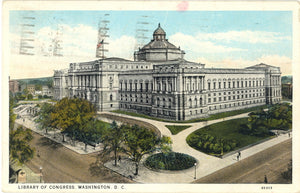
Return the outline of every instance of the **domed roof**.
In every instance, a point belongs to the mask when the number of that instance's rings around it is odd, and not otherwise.
[[[159,22],[158,27],[154,32],[153,35],[166,35],[165,31],[160,27],[160,23]]]
[[[151,42],[145,45],[142,49],[150,49],[154,48],[155,50],[155,48],[172,49],[180,49],[178,48],[174,45],[170,43],[167,41],[151,41]]]

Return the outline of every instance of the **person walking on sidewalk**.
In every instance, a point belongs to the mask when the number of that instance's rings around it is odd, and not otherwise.
[[[241,159],[241,152],[239,150],[238,153],[239,159]]]

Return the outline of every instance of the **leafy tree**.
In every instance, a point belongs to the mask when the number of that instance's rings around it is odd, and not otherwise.
[[[125,132],[125,144],[123,148],[124,153],[126,153],[130,157],[133,162],[135,162],[136,170],[134,175],[138,175],[138,170],[140,162],[142,158],[145,154],[149,154],[159,150],[162,150],[171,149],[170,145],[172,140],[168,137],[164,136],[160,138],[160,137],[156,136],[154,132],[144,128],[135,125],[133,126],[127,126],[124,128]]]
[[[27,129],[23,129],[22,127],[18,127],[15,131],[14,127],[16,116],[13,112],[13,107],[15,104],[14,98],[13,98],[11,93],[10,92],[9,105],[9,158],[11,163],[15,160],[20,163],[22,164],[28,161],[32,158],[33,158],[34,152],[34,148],[30,148],[32,147],[28,144],[33,138],[32,133],[31,135],[31,130]]]
[[[46,133],[48,133],[48,130],[52,128],[52,124],[51,113],[53,113],[55,109],[54,105],[53,105],[49,103],[43,103],[40,110],[39,115],[39,116],[36,121],[37,122],[39,123],[41,129],[45,129]]]
[[[27,97],[28,101],[29,100],[33,99],[33,95],[32,94],[28,94]]]
[[[76,98],[72,99],[66,98],[64,98],[55,104],[55,110],[51,114],[52,126],[57,128],[61,130],[61,132],[63,135],[63,142],[64,140],[64,134],[66,134],[70,135],[74,143],[76,138],[79,134],[81,129],[82,128],[95,116],[96,110],[94,105],[88,101],[86,100]]]
[[[30,146],[29,143],[33,138],[32,133],[30,129],[25,129],[21,127],[18,127],[17,130],[11,130],[9,134],[9,151],[10,161],[16,160],[20,163],[23,164],[33,158],[35,150],[35,149]]]
[[[29,93],[28,88],[27,90],[27,86],[24,90],[23,88],[23,92],[26,97]]]
[[[117,154],[120,149],[121,151],[121,146],[124,140],[124,133],[125,129],[129,126],[124,125],[120,126],[119,127],[115,121],[113,121],[110,126],[111,127],[105,128],[105,129],[101,138],[104,145],[104,150],[102,151],[106,154],[109,154],[111,151],[114,154],[115,166],[117,165]]]
[[[13,108],[15,105],[15,101],[13,96],[11,92],[9,94],[9,129],[12,130],[13,130],[16,117],[16,116],[13,112]]]
[[[41,91],[42,89],[42,85],[40,84],[36,84],[35,87],[36,92],[37,91]]]
[[[248,123],[243,125],[240,130],[241,133],[258,136],[265,136],[269,135],[269,131],[272,130],[287,130],[292,128],[292,106],[286,103],[287,104],[279,104],[271,106],[268,111],[261,110],[256,112],[253,112],[249,114]]]
[[[99,120],[95,119],[91,119],[88,123],[81,128],[80,127],[80,131],[78,135],[78,139],[82,141],[85,145],[85,151],[87,150],[87,146],[88,144],[95,145],[94,148],[98,142],[99,144],[102,134],[103,136],[103,131],[104,131],[106,127],[105,123]]]

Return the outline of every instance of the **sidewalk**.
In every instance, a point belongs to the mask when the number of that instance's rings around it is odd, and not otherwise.
[[[198,162],[196,170],[196,180],[237,162],[237,154],[234,154],[223,159],[208,155],[192,148],[186,143],[186,137],[191,133],[205,126],[223,121],[244,117],[248,116],[248,113],[237,115],[230,117],[220,119],[204,122],[181,124],[177,125],[191,125],[191,127],[181,132],[176,135],[172,135],[165,125],[172,125],[172,124],[143,118],[117,114],[118,113],[105,112],[105,113],[117,115],[124,117],[132,118],[148,122],[154,125],[161,131],[162,135],[170,136],[173,142],[172,147],[173,151],[187,154],[196,158]],[[134,176],[135,170],[134,164],[128,160],[122,160],[118,166],[114,166],[114,161],[109,162],[105,163],[105,166],[117,172],[126,177],[132,176],[134,181],[142,183],[189,183],[195,180],[195,168],[193,167],[189,169],[181,171],[162,171],[158,172],[147,169],[143,164],[140,164],[139,171],[139,175]],[[248,148],[241,151],[241,158],[240,160],[251,156],[270,147],[289,139],[288,134],[282,134],[277,137],[264,142],[253,146]]]
[[[16,123],[22,125],[27,128],[28,128],[37,133],[54,141],[61,144],[67,148],[80,154],[85,154],[94,153],[99,151],[102,150],[102,146],[100,145],[99,145],[94,148],[93,146],[87,145],[87,149],[85,152],[85,144],[82,142],[76,141],[75,143],[76,145],[75,146],[71,144],[73,142],[67,137],[65,137],[65,142],[62,142],[63,138],[59,130],[49,131],[46,135],[45,131],[38,128],[37,129],[37,124],[27,116],[22,116],[24,117],[15,120]],[[24,123],[23,121],[24,118]]]
[[[19,170],[23,170],[25,172],[26,176],[26,183],[40,183],[42,182],[43,184],[43,180],[40,174],[39,173],[35,173],[28,167],[24,164],[22,165],[18,165],[17,163],[13,163],[12,165],[11,163],[11,167],[15,172]],[[17,178],[17,176],[14,176],[14,178]],[[18,183],[17,181],[16,183]]]
[[[114,166],[114,161],[113,160],[104,164],[107,167],[126,177],[133,178],[134,181],[142,183],[189,183],[195,180],[194,178],[198,179],[237,162],[236,154],[231,155],[223,159],[208,155],[192,148],[186,143],[186,137],[191,133],[205,126],[219,122],[239,118],[246,117],[248,113],[237,115],[230,117],[204,122],[190,123],[183,124],[182,122],[174,125],[191,125],[191,127],[181,132],[176,135],[172,135],[168,128],[164,125],[173,125],[173,123],[167,123],[143,118],[126,115],[121,115],[116,113],[106,112],[99,113],[100,116],[102,113],[111,114],[138,120],[150,123],[159,129],[162,135],[169,136],[173,142],[172,147],[173,151],[187,154],[194,157],[197,161],[197,166],[186,170],[178,171],[159,171],[159,172],[148,169],[141,163],[139,169],[139,175],[135,176],[133,175],[135,171],[135,166],[129,159],[122,159],[121,162],[118,162],[118,166]],[[19,111],[22,112],[21,118],[17,119],[16,123],[23,125],[44,136],[63,145],[71,150],[81,154],[93,153],[101,150],[101,146],[93,147],[88,145],[86,152],[84,149],[84,144],[81,142],[77,142],[75,147],[68,142],[62,142],[62,137],[59,131],[49,131],[47,135],[44,131],[39,129],[31,117],[26,114],[24,109]],[[268,148],[286,140],[290,138],[288,134],[282,134],[277,137],[256,145],[248,148],[241,151],[241,160]],[[106,119],[107,123],[113,120]],[[196,176],[194,175],[196,170]]]
[[[118,162],[118,166],[114,166],[114,161],[112,161],[105,163],[105,166],[122,175],[126,177],[132,176],[134,181],[142,183],[190,183],[194,181],[195,173],[195,168],[193,167],[189,169],[180,171],[161,171],[159,172],[151,170],[147,168],[141,163],[139,167],[139,174],[136,176],[134,176],[135,168],[134,163],[126,159],[122,159],[121,162]],[[196,179],[199,179],[221,169],[238,162],[236,158],[236,154],[227,157],[223,159],[208,155],[200,152],[191,148],[189,148],[184,151],[175,151],[178,152],[185,153],[190,155],[196,158],[198,162],[196,170]],[[284,134],[260,144],[251,147],[242,151],[241,152],[241,159],[244,159],[275,145],[279,143],[289,139],[288,134]],[[184,150],[186,147],[181,148]]]

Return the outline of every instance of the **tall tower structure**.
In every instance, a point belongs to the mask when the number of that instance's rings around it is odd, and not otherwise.
[[[143,47],[146,44],[149,37],[148,37],[147,33],[149,33],[149,26],[150,22],[149,20],[149,16],[145,15],[143,15],[139,17],[137,22],[136,25],[136,35],[135,35],[137,42],[136,40],[135,50],[139,50],[138,49]]]
[[[56,33],[52,41],[53,43],[53,56],[63,56],[63,51],[62,53],[63,49],[62,44],[63,27],[62,25],[57,25],[57,28]]]
[[[27,11],[22,17],[22,21],[20,25],[20,30],[21,28],[20,35],[20,39],[19,54],[26,55],[34,55],[35,53],[35,48],[34,44],[35,40],[35,21],[36,19],[33,11]]]
[[[98,26],[98,36],[96,48],[96,57],[99,58],[103,59],[106,58],[105,55],[106,52],[108,52],[108,50],[105,46],[109,44],[107,38],[109,38],[109,22],[110,24],[109,18],[110,14],[104,14],[103,19],[100,20]]]

